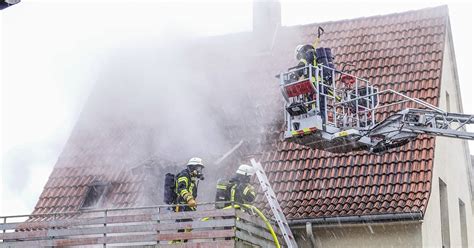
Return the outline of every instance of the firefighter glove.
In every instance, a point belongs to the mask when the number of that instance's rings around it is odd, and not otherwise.
[[[190,198],[187,202],[188,206],[192,208],[195,208],[197,204],[195,200],[192,198]]]

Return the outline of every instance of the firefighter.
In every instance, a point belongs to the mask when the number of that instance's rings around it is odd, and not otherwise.
[[[312,45],[308,44],[304,44],[306,45],[298,45],[295,50],[295,56],[298,61],[296,68],[302,68],[311,65],[316,67],[317,66],[317,62],[316,58],[315,49]],[[303,70],[298,70],[297,73],[298,77],[300,77],[304,74]],[[313,70],[312,76],[315,77],[315,71]]]
[[[316,67],[318,66],[317,60],[316,51],[312,44],[306,44],[304,45],[298,45],[295,49],[295,56],[298,61],[296,68],[303,68],[309,65]],[[326,96],[320,94],[319,100],[319,104],[320,108],[319,109],[321,114],[322,122],[325,123],[326,109]],[[313,68],[311,71],[311,81],[315,86],[319,88],[319,92],[322,93],[323,91],[323,85],[316,86],[316,70]],[[308,77],[310,72],[306,72],[302,69],[296,71],[296,73],[299,78],[303,76]],[[313,100],[315,96],[309,96],[309,100]],[[311,104],[310,108],[315,108],[315,104]],[[327,93],[327,90],[324,91]]]
[[[198,181],[204,179],[203,173],[204,165],[201,158],[194,157],[189,160],[187,164],[187,168],[181,171],[177,176],[176,183],[177,203],[186,205],[184,206],[176,206],[176,212],[189,211],[195,211],[197,205],[196,201],[198,185]]]
[[[239,204],[250,204],[254,201],[256,194],[254,188],[250,183],[250,179],[255,173],[254,168],[250,166],[245,164],[241,164],[237,170],[236,175],[229,180],[220,180],[217,185],[216,202],[216,208],[223,208],[229,206],[234,203]],[[218,203],[220,202],[227,202],[225,203]]]
[[[318,66],[318,63],[323,65],[322,70],[322,78],[318,78],[326,85],[319,84],[318,88],[319,92],[326,95],[320,95],[319,101],[321,117],[324,124],[325,123],[326,115],[326,101],[327,95],[334,96],[334,93],[331,87],[333,87],[333,72],[334,68],[332,53],[330,48],[319,48],[315,49],[314,45],[306,44],[304,45],[298,45],[295,50],[295,56],[298,61],[298,65],[294,68],[303,68],[309,65],[316,67]],[[308,77],[310,74],[302,69],[296,71],[297,76],[299,77],[303,76]],[[311,72],[311,81],[316,87],[316,70],[312,69]],[[342,99],[337,95],[335,100],[339,101]],[[315,98],[310,97],[310,101]]]
[[[187,168],[178,173],[176,177],[176,186],[177,204],[180,204],[175,207],[175,212],[191,211],[195,211],[197,206],[196,200],[199,180],[204,180],[204,176],[202,170],[204,169],[204,165],[201,158],[194,157],[189,160],[187,164]],[[174,244],[184,242],[188,242],[188,240],[174,240],[169,243]],[[192,219],[179,219],[175,222],[187,222],[192,221]],[[178,229],[178,232],[190,232],[192,229]]]

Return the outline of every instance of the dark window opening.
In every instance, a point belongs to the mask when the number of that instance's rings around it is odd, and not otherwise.
[[[443,182],[440,177],[439,180],[439,185],[440,203],[441,225],[442,243],[442,247],[445,248],[451,247],[450,246],[449,219],[448,200],[447,186],[445,182]]]
[[[468,243],[467,226],[466,215],[466,211],[464,202],[460,199],[459,200],[459,209],[461,230],[461,234],[462,248],[466,248],[469,247]]]
[[[103,198],[107,193],[108,188],[109,184],[102,182],[93,182],[89,187],[86,197],[82,206],[82,208],[92,208],[100,206],[102,204]]]
[[[445,94],[446,92],[446,106],[447,112],[450,112],[451,111],[450,104],[450,96],[448,92],[446,90]]]

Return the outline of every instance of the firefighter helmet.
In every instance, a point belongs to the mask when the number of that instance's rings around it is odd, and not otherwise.
[[[306,44],[302,45],[298,45],[295,50],[295,56],[297,60],[299,60],[305,58],[305,54],[309,51],[311,51],[315,49],[312,44]]]
[[[191,176],[196,177],[202,180],[204,180],[204,176],[202,171],[204,168],[205,167],[201,158],[197,157],[193,157],[188,161],[187,166],[190,172],[191,172]]]
[[[188,166],[191,165],[199,165],[204,167],[203,163],[201,158],[197,157],[194,157],[190,159],[187,164]]]
[[[245,164],[241,164],[237,170],[236,173],[241,175],[248,176],[253,176],[255,173],[255,171],[253,167],[249,165]]]
[[[302,51],[302,47],[303,49],[304,45],[299,44],[301,45],[296,46],[295,51],[295,57],[297,60],[301,59],[300,54]]]

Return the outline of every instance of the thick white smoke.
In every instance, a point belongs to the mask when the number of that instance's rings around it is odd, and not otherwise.
[[[112,166],[127,170],[141,166],[143,161],[154,160],[156,178],[147,178],[158,190],[145,193],[145,203],[160,203],[163,181],[165,172],[177,172],[184,168],[187,159],[194,156],[202,157],[206,163],[205,173],[208,179],[201,183],[199,192],[213,192],[216,179],[230,173],[219,168],[236,168],[235,160],[224,161],[222,167],[217,167],[214,162],[240,141],[257,142],[266,135],[266,125],[270,124],[279,112],[271,111],[262,115],[259,105],[267,100],[268,92],[278,88],[270,89],[263,82],[268,79],[256,82],[254,74],[263,68],[257,59],[254,48],[244,41],[231,43],[225,42],[225,37],[212,37],[196,39],[172,38],[145,46],[136,44],[117,50],[111,57],[93,91],[69,142],[62,155],[63,158],[74,157],[80,160],[93,158],[92,166]],[[213,194],[203,194],[200,199],[208,201],[213,199]],[[172,171],[168,171],[171,165],[180,165]],[[168,160],[171,164],[163,164]]]

